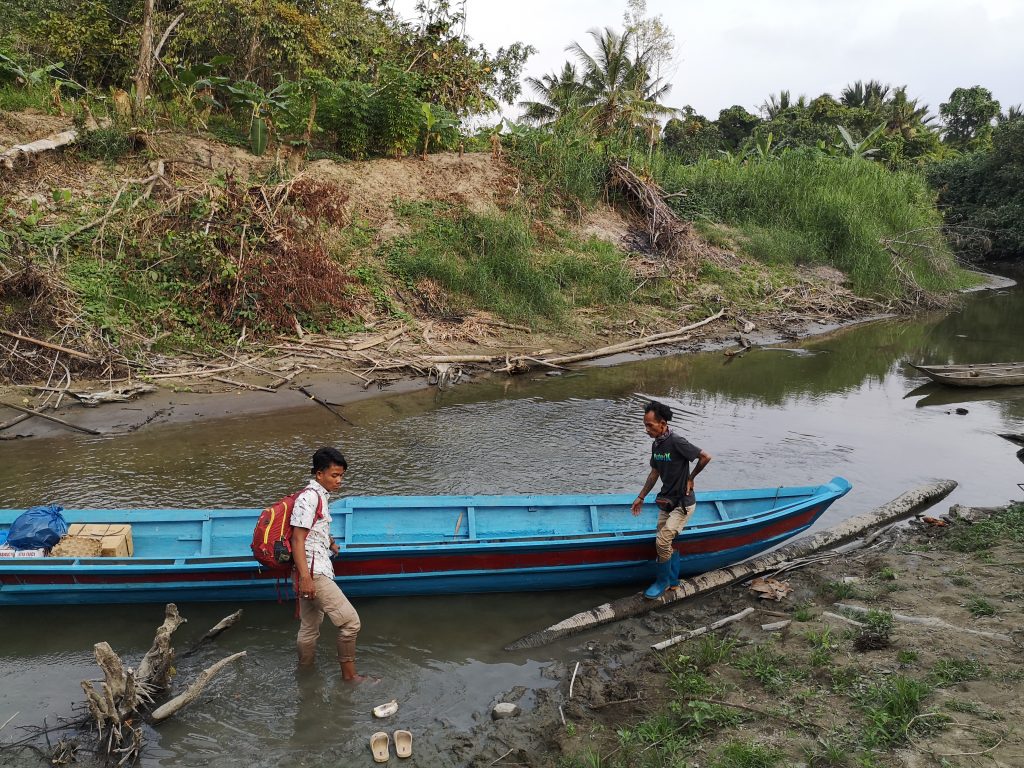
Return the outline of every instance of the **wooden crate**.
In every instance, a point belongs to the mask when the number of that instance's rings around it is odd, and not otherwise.
[[[134,553],[131,525],[127,524],[71,524],[67,534],[50,553],[54,556],[91,557],[131,557]]]

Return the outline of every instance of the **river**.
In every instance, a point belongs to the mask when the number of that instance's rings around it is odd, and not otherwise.
[[[756,349],[732,360],[717,352],[656,357],[551,376],[540,374],[374,398],[346,406],[347,426],[313,405],[294,411],[164,426],[107,439],[73,435],[0,444],[0,507],[21,507],[52,500],[66,506],[260,506],[303,484],[309,455],[321,444],[339,445],[351,461],[343,492],[353,494],[637,492],[645,476],[649,443],[641,424],[643,402],[658,397],[676,410],[675,428],[714,456],[697,487],[751,487],[818,483],[840,474],[853,482],[853,492],[832,507],[819,526],[871,509],[916,485],[941,477],[961,483],[947,504],[996,505],[1021,496],[1024,467],[1000,432],[1024,432],[1024,388],[952,391],[930,384],[908,364],[1024,359],[1024,289],[969,295],[958,311],[875,322],[780,348]],[[368,737],[379,725],[370,714],[371,706],[396,698],[402,707],[387,727],[413,730],[417,765],[457,765],[451,752],[504,693],[518,686],[534,689],[557,684],[543,676],[545,664],[573,658],[586,638],[521,653],[505,653],[503,644],[625,590],[571,593],[361,600],[360,670],[383,678],[376,686],[341,685],[325,636],[315,672],[297,677],[293,667],[295,622],[290,604],[246,604],[243,622],[178,667],[185,680],[220,656],[246,649],[249,657],[215,678],[199,702],[149,735],[144,765],[183,766],[245,762],[256,768],[290,761],[301,766],[369,764]],[[162,618],[162,606],[96,607],[0,608],[0,724],[16,714],[0,735],[5,742],[18,736],[18,726],[69,715],[82,699],[79,680],[97,676],[91,645],[104,639],[127,659],[142,656]],[[184,604],[178,608],[190,620],[175,636],[183,648],[236,606]]]

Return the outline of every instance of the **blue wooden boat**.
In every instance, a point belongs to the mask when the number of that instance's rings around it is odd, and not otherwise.
[[[351,497],[331,502],[332,532],[342,549],[334,563],[336,578],[349,597],[554,590],[640,583],[651,580],[657,510],[652,495],[637,518],[630,513],[631,495]],[[80,509],[63,511],[68,523],[131,523],[135,554],[129,558],[0,558],[0,605],[270,600],[292,593],[280,573],[264,569],[253,559],[249,547],[259,509]],[[696,513],[674,544],[683,559],[683,574],[694,574],[733,564],[772,547],[810,527],[831,504],[850,490],[850,482],[838,476],[822,486],[699,492]],[[22,510],[0,510],[1,535]]]

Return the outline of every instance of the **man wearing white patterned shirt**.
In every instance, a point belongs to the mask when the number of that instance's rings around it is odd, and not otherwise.
[[[333,448],[324,447],[317,450],[312,457],[312,479],[295,500],[291,517],[292,533],[292,554],[297,574],[297,586],[300,602],[300,625],[297,640],[300,667],[313,664],[323,618],[326,614],[338,631],[336,645],[343,680],[358,682],[366,679],[357,673],[355,662],[356,639],[361,626],[358,614],[335,581],[332,556],[340,550],[330,531],[329,494],[340,488],[348,464],[341,452]]]

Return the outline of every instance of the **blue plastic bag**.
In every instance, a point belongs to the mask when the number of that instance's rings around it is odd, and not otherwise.
[[[61,513],[63,509],[60,505],[51,504],[32,507],[15,519],[8,530],[7,544],[16,549],[33,549],[40,548],[49,549],[59,542],[62,536],[67,533],[68,525]]]

